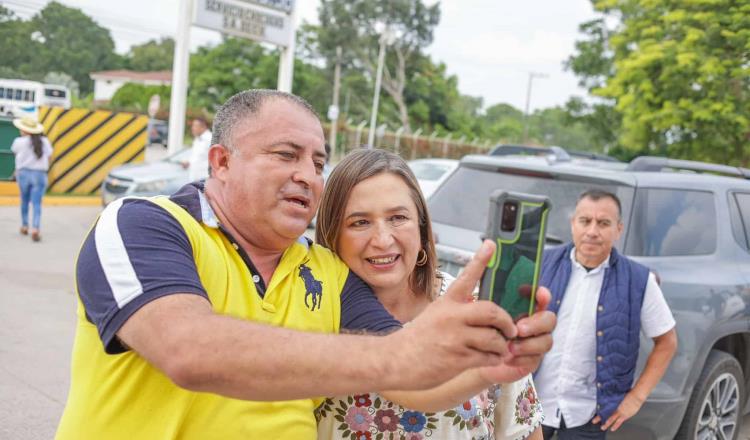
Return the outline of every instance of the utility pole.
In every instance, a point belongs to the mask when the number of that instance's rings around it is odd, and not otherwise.
[[[295,37],[296,21],[297,13],[296,15],[297,8],[296,7],[291,10],[289,17],[289,21],[291,28],[287,45],[280,47],[280,55],[279,68],[277,80],[277,89],[284,92],[291,93],[292,90],[294,67]]]
[[[368,148],[373,148],[377,121],[377,117],[380,91],[381,87],[383,67],[385,60],[386,47],[395,41],[395,33],[386,24],[386,26],[379,40],[379,52],[376,75],[375,82],[375,87],[372,106],[370,123],[368,135]]]
[[[168,148],[169,154],[173,154],[185,147],[183,146],[185,119],[187,87],[188,78],[190,29],[194,6],[194,0],[179,1],[179,19],[177,33],[175,40],[174,56],[171,89],[170,110],[168,132]]]
[[[337,148],[337,134],[339,110],[339,105],[340,77],[342,50],[340,46],[337,46],[336,51],[336,61],[334,73],[333,101],[329,111],[329,118],[331,121],[331,127],[329,133],[329,144],[331,148],[331,156],[336,156]]]
[[[543,73],[533,72],[529,72],[529,76],[528,80],[526,102],[524,115],[523,122],[523,144],[527,143],[528,139],[528,123],[530,107],[530,103],[532,87],[532,83],[534,78],[546,78],[549,76]]]

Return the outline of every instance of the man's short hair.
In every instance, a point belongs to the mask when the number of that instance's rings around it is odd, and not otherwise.
[[[267,89],[249,89],[236,94],[228,99],[219,109],[215,115],[212,132],[212,145],[216,144],[220,144],[231,150],[235,147],[231,143],[232,133],[235,127],[238,123],[247,119],[258,113],[265,102],[272,99],[282,99],[295,104],[308,111],[312,115],[319,119],[319,117],[311,105],[304,99],[295,95],[277,90]]]
[[[609,198],[616,204],[617,208],[618,220],[621,221],[622,217],[621,203],[618,197],[613,193],[605,190],[599,189],[590,189],[580,194],[576,202],[576,206],[584,199],[589,199],[595,202],[600,200]]]

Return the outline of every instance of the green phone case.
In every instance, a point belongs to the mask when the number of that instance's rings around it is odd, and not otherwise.
[[[496,242],[497,247],[482,277],[479,298],[493,301],[507,311],[515,321],[533,314],[540,267],[545,240],[547,216],[551,205],[548,198],[541,196],[497,190],[491,195],[486,236]],[[506,202],[517,202],[517,216],[513,231],[501,231],[501,216]]]

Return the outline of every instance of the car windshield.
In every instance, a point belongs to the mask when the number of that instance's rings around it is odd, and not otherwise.
[[[548,196],[552,206],[549,216],[547,231],[548,240],[554,242],[565,242],[571,240],[570,227],[570,219],[574,211],[577,198],[585,190],[597,188],[616,193],[621,200],[623,207],[623,215],[627,216],[634,189],[626,186],[597,184],[586,182],[508,174],[482,170],[461,166],[432,196],[429,201],[429,209],[433,222],[440,223],[476,231],[484,231],[486,227],[490,196],[495,189],[504,189],[509,191]]]
[[[437,163],[431,162],[412,162],[408,164],[418,180],[437,181],[447,172],[452,168],[450,164]]]

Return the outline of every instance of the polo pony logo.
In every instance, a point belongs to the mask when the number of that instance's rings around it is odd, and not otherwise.
[[[306,293],[304,298],[306,307],[313,311],[317,308],[320,309],[320,305],[322,298],[322,282],[313,277],[312,270],[303,263],[299,267],[299,275],[304,281]],[[309,303],[308,299],[311,295],[311,300]]]

